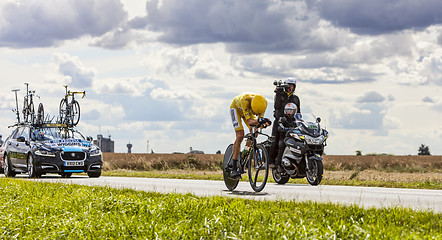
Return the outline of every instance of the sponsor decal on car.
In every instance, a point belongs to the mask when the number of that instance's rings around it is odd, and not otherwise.
[[[90,147],[91,145],[92,144],[88,141],[83,140],[79,139],[60,139],[58,140],[51,140],[46,143],[50,144],[53,147],[60,146],[58,147],[71,146],[77,146]]]

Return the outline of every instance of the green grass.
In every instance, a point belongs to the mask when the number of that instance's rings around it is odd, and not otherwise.
[[[442,214],[426,211],[418,212],[403,208],[365,209],[355,206],[288,201],[257,201],[238,198],[218,197],[198,197],[188,194],[163,194],[105,187],[92,187],[27,181],[18,179],[4,179],[0,180],[0,239],[7,239],[442,239]]]
[[[442,183],[439,179],[420,181],[408,181],[404,182],[398,181],[361,181],[351,177],[347,180],[329,180],[326,178],[322,179],[321,185],[339,185],[356,186],[379,187],[402,188],[425,189],[434,189],[438,190],[442,189]],[[211,180],[216,180],[223,181],[222,173],[211,172],[207,174],[195,174],[182,172],[152,171],[136,171],[122,170],[118,171],[114,170],[115,171],[105,171],[101,174],[104,176],[138,177],[157,178],[186,179]],[[302,179],[293,179],[289,180],[289,183],[304,184],[308,184],[307,180],[304,178]],[[270,171],[269,173],[268,182],[275,182]],[[242,181],[248,181],[247,173],[242,175]]]

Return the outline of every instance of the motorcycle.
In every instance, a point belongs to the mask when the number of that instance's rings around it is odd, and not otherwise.
[[[290,178],[302,178],[306,177],[309,184],[316,186],[320,183],[323,177],[323,167],[322,156],[324,152],[324,148],[329,135],[327,130],[321,128],[320,123],[321,119],[316,117],[312,114],[302,114],[298,113],[294,115],[297,127],[291,128],[287,131],[284,141],[285,147],[280,164],[281,164],[283,171],[279,173],[277,168],[272,169],[272,174],[275,181],[279,184],[286,184]]]

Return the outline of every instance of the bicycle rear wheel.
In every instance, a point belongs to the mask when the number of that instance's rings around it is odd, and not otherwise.
[[[234,190],[237,186],[239,182],[239,179],[234,179],[230,177],[230,176],[232,169],[232,158],[233,148],[233,144],[230,144],[227,148],[224,155],[223,166],[223,178],[226,186],[230,191]]]
[[[67,102],[66,98],[64,98],[60,101],[59,108],[59,123],[66,124],[67,114]]]
[[[257,147],[249,154],[248,171],[249,181],[253,190],[256,192],[259,192],[263,190],[267,182],[269,169],[268,168],[268,156],[267,152],[265,148],[262,144],[257,144]]]

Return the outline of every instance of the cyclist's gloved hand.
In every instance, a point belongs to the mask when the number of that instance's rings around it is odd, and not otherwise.
[[[262,118],[258,118],[258,121],[260,125],[267,125],[265,124],[271,125],[271,121],[267,118],[266,118],[260,117]]]

